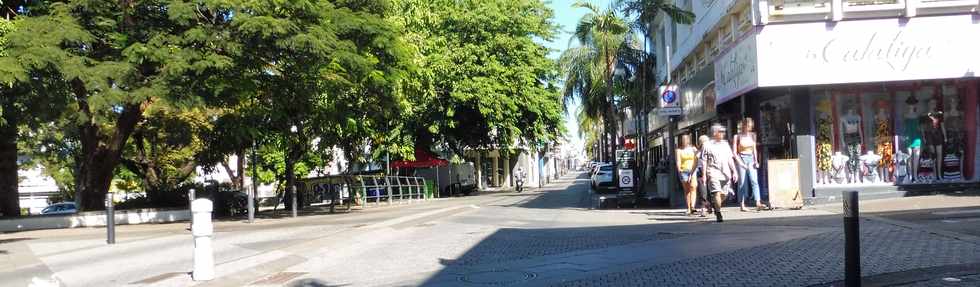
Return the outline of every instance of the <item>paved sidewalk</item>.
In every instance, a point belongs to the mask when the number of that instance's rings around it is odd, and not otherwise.
[[[691,217],[676,209],[590,210],[587,178],[570,174],[547,187],[523,193],[497,193],[352,213],[287,219],[264,220],[259,223],[219,222],[216,239],[217,279],[209,282],[192,282],[187,274],[191,265],[191,240],[185,224],[121,227],[117,246],[104,245],[104,229],[53,230],[0,235],[0,272],[0,286],[27,286],[37,282],[66,286],[740,286],[836,286],[843,277],[843,232],[839,206],[757,212],[739,212],[737,207],[724,209],[726,222],[717,224],[712,217]],[[953,230],[898,219],[947,220],[940,216],[955,216],[959,221],[972,214],[974,197],[950,198],[924,197],[885,202],[862,202],[868,215],[861,222],[863,274],[867,286],[978,286],[976,270],[980,263],[980,241]],[[916,203],[921,209],[902,207]]]

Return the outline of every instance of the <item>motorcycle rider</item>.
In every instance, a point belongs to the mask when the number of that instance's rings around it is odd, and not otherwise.
[[[526,175],[522,167],[518,167],[516,171],[515,177],[516,189],[517,192],[522,192],[523,190],[524,180]]]

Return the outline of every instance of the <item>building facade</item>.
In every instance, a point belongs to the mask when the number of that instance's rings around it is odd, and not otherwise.
[[[737,121],[747,116],[755,120],[761,157],[760,182],[770,195],[798,192],[809,203],[835,198],[841,190],[854,189],[871,194],[896,194],[910,191],[964,188],[977,185],[980,157],[977,153],[978,95],[980,88],[980,1],[940,0],[813,1],[711,0],[702,1],[678,0],[677,6],[690,8],[698,17],[693,25],[678,25],[666,18],[655,20],[657,52],[668,57],[658,67],[660,76],[670,74],[671,81],[665,85],[681,94],[686,113],[677,124],[679,133],[704,134],[709,123],[720,122],[735,133]],[[651,120],[650,131],[664,130],[666,120]]]

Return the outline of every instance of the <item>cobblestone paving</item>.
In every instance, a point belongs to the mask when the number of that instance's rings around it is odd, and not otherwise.
[[[554,286],[811,286],[843,279],[843,233],[835,231],[783,242],[729,252],[709,257],[684,260],[676,263],[641,267],[630,270],[599,275],[586,279],[562,283]],[[928,267],[980,262],[980,245],[874,221],[862,221],[862,270],[864,276]],[[927,286],[977,286],[973,285],[922,285]]]
[[[499,262],[519,260],[543,256],[586,250],[612,247],[641,242],[678,238],[685,234],[657,232],[648,226],[619,226],[615,227],[585,228],[533,229],[501,229],[483,241],[457,260],[457,264],[468,266]]]

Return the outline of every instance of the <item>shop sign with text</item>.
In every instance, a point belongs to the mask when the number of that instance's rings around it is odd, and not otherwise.
[[[728,100],[757,86],[759,78],[757,66],[757,46],[755,34],[744,38],[737,44],[715,60],[714,65],[716,104],[720,104]]]
[[[980,25],[971,14],[948,16],[880,19],[836,22],[832,26],[824,22],[776,25],[765,26],[758,35],[758,86],[781,86],[927,79],[976,77],[980,66]],[[718,81],[718,87],[722,86],[724,82]]]

